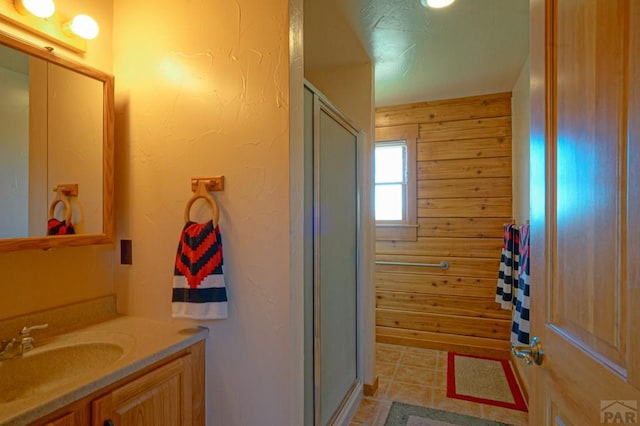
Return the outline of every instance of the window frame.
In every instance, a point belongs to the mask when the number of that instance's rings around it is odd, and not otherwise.
[[[402,218],[394,220],[392,219],[380,220],[376,219],[376,224],[402,224],[407,222],[408,216],[408,202],[407,198],[408,174],[408,145],[405,139],[401,139],[397,140],[376,142],[375,147],[376,158],[378,148],[397,147],[401,147],[403,152],[402,167],[403,176],[401,180],[389,182],[377,182],[374,175],[374,190],[376,194],[379,186],[393,186],[400,185],[402,189],[402,198],[403,202],[402,211]],[[374,218],[377,212],[374,209]]]
[[[406,182],[404,194],[404,210],[403,219],[398,221],[376,220],[376,240],[385,240],[417,241],[417,153],[416,149],[419,132],[419,124],[413,124],[411,125],[401,125],[376,128],[374,154],[376,146],[398,142],[405,142],[406,146],[406,157],[405,161],[406,171]],[[374,193],[376,188],[375,175],[374,173],[373,181]]]

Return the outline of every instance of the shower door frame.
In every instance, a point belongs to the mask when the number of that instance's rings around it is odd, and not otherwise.
[[[360,247],[362,243],[361,212],[361,173],[362,169],[360,152],[363,146],[363,133],[318,90],[311,84],[305,80],[305,87],[313,93],[313,213],[313,346],[313,361],[314,425],[321,425],[321,386],[321,348],[320,333],[321,329],[320,306],[320,292],[321,278],[319,273],[320,255],[320,239],[316,237],[320,224],[320,126],[320,113],[324,112],[355,137],[354,155],[355,163],[355,192],[356,244],[355,263],[356,271],[356,377],[337,409],[329,420],[327,424],[343,424],[355,410],[362,396],[363,380],[363,290],[362,275],[360,270],[361,258]]]

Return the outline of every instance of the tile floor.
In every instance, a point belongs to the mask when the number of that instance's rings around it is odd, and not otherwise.
[[[520,426],[528,426],[527,413],[515,410],[450,398],[446,397],[447,373],[447,352],[434,350],[377,343],[376,348],[376,364],[379,381],[379,389],[373,397],[364,397],[351,422],[351,426],[367,425],[372,426],[383,426],[392,402],[396,401],[459,413]]]

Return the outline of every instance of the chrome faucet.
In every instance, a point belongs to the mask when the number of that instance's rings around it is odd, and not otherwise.
[[[14,358],[20,356],[34,348],[34,339],[30,335],[32,331],[37,330],[46,329],[49,324],[42,324],[29,327],[23,327],[19,336],[14,338],[0,341],[0,360]]]

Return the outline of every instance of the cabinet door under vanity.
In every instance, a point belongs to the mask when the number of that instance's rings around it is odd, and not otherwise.
[[[72,412],[67,414],[66,414],[61,417],[46,424],[46,426],[75,426],[79,424],[76,420],[76,413]]]
[[[191,355],[187,354],[117,389],[91,402],[92,420],[92,426],[113,426],[154,425],[158,426],[185,425],[192,425],[191,376]]]
[[[156,363],[150,368],[132,375],[104,389],[98,391],[57,411],[34,423],[33,426],[83,426],[88,425],[97,426],[112,425],[117,426],[140,425],[169,426],[205,426],[204,399],[204,342],[200,342],[183,351]]]

